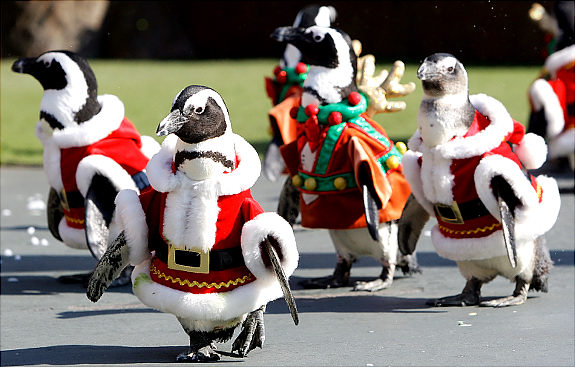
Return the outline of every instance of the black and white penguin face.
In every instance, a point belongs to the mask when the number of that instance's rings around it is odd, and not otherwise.
[[[309,5],[299,11],[293,24],[293,28],[307,28],[316,25],[324,27],[330,27],[337,17],[337,13],[334,7],[328,6]],[[280,63],[280,67],[295,67],[301,60],[301,53],[295,46],[288,44]]]
[[[203,86],[193,85],[185,88],[175,97],[170,113],[159,125],[157,131],[157,136],[163,136],[173,133],[183,141],[190,144],[194,144],[223,135],[228,129],[231,133],[231,128],[227,108],[222,98],[217,92],[210,88]]]
[[[94,74],[87,61],[76,54],[68,51],[49,51],[35,58],[22,58],[16,61],[11,67],[14,72],[27,74],[31,75],[40,82],[45,92],[43,97],[40,116],[54,129],[63,129],[68,126],[87,121],[100,111],[101,107],[97,100],[97,82]]]
[[[351,45],[351,40],[348,35],[341,31],[333,28],[318,26],[307,27],[309,28],[282,27],[278,28],[272,33],[271,37],[277,41],[292,44],[302,53],[302,62],[316,66],[321,66],[329,68],[337,68],[340,63],[340,58],[344,57],[347,60],[351,59],[355,62],[355,57]]]
[[[452,95],[462,93],[467,93],[468,89],[468,79],[466,71],[462,64],[456,58],[450,54],[444,53],[436,53],[426,58],[417,71],[417,76],[422,82],[423,89],[426,94],[432,96]]]

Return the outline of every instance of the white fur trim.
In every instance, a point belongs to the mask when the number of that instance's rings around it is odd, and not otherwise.
[[[408,149],[403,156],[402,160],[404,176],[408,180],[413,194],[416,199],[425,209],[430,215],[434,215],[432,205],[425,197],[423,190],[423,184],[421,176],[421,170],[418,161],[422,154]]]
[[[547,158],[547,146],[543,138],[533,133],[528,133],[523,138],[521,142],[513,149],[515,153],[527,169],[536,169],[542,166]]]
[[[273,269],[266,268],[261,257],[260,243],[262,243],[268,235],[272,235],[278,241],[283,257],[281,264],[286,276],[290,276],[297,267],[299,256],[293,231],[290,225],[281,217],[275,213],[269,212],[260,214],[253,219],[245,223],[242,229],[241,240],[242,251],[246,265],[250,271],[258,278],[275,277]]]
[[[227,174],[223,174],[211,179],[215,182],[218,188],[217,195],[233,195],[251,188],[255,183],[259,177],[261,170],[261,163],[258,155],[254,148],[244,139],[238,135],[232,134],[238,165],[233,171]],[[148,164],[147,169],[148,178],[154,189],[160,192],[171,192],[184,185],[200,181],[193,181],[186,177],[183,172],[178,171],[174,174],[172,171],[172,165],[178,140],[177,136],[170,134],[164,141],[160,150],[156,155],[152,157]]]
[[[130,261],[132,265],[137,265],[147,260],[151,259],[151,254],[148,248],[148,229],[146,220],[146,216],[141,205],[137,192],[128,188],[119,192],[115,200],[116,207],[115,214],[115,219],[124,231],[130,251]]]
[[[131,189],[137,191],[139,191],[131,177],[121,166],[112,159],[106,156],[94,154],[96,155],[90,155],[82,159],[78,165],[76,172],[76,180],[78,188],[82,195],[85,197],[92,182],[92,179],[95,174],[100,174],[108,178],[118,191],[125,189]]]
[[[141,139],[142,145],[141,150],[144,155],[149,159],[154,155],[159,152],[161,146],[160,145],[155,139],[149,136],[143,135],[142,134]]]
[[[500,220],[497,200],[493,194],[491,187],[491,181],[494,176],[500,175],[507,181],[522,204],[515,209],[515,228],[517,241],[532,240],[548,231],[555,223],[559,212],[560,204],[560,198],[556,180],[543,176],[537,176],[537,181],[543,190],[543,196],[540,204],[537,194],[530,183],[516,163],[502,156],[492,155],[481,160],[474,174],[475,185],[479,198],[494,217]]]
[[[60,235],[64,244],[69,247],[76,249],[88,249],[85,232],[83,229],[78,229],[70,227],[67,224],[65,218],[62,218],[58,226],[58,232]]]
[[[490,124],[483,130],[472,136],[456,138],[438,146],[437,148],[441,155],[446,158],[455,159],[461,159],[476,156],[492,150],[501,144],[506,135],[513,131],[514,125],[511,117],[502,103],[495,99],[484,94],[478,94],[469,96],[470,101],[479,112],[490,120]]]
[[[556,72],[565,65],[575,60],[575,44],[565,48],[561,50],[555,52],[549,56],[545,62],[545,69],[549,71],[552,77],[555,78]]]
[[[506,249],[504,244],[502,231],[497,231],[486,237],[479,238],[459,239],[455,239],[443,236],[436,224],[432,229],[432,242],[439,256],[455,261],[470,260],[477,260],[506,255]]]
[[[142,302],[148,306],[160,311],[173,314],[178,317],[194,320],[230,320],[235,319],[262,306],[275,299],[282,297],[282,292],[277,280],[271,278],[257,279],[251,283],[239,287],[229,292],[205,294],[194,294],[169,288],[152,281],[149,274],[150,261],[146,261],[136,266],[132,274],[133,292]]]
[[[549,142],[549,157],[553,158],[566,156],[573,155],[575,151],[575,129],[571,128],[560,134],[554,138]]]
[[[84,146],[92,144],[104,138],[119,127],[124,117],[124,106],[118,97],[111,95],[102,95],[97,98],[102,107],[100,112],[89,120],[74,126],[69,126],[61,130],[53,130],[52,140],[61,148],[66,148]]]
[[[544,108],[545,117],[547,124],[546,130],[547,138],[554,137],[562,131],[565,125],[565,120],[564,113],[558,98],[551,86],[545,79],[537,79],[531,86],[529,90],[530,99],[533,106],[534,111],[538,111],[542,108]]]

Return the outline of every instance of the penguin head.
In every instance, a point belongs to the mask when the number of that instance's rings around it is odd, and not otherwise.
[[[302,54],[302,62],[315,66],[322,66],[327,68],[336,69],[342,62],[356,64],[356,57],[351,46],[351,40],[349,36],[339,29],[326,27],[316,25],[307,28],[297,27],[282,27],[278,28],[272,33],[271,37],[279,42],[288,43],[296,47]]]
[[[222,97],[214,90],[208,87],[197,85],[192,85],[183,89],[174,99],[170,113],[160,123],[157,129],[157,136],[164,136],[172,133],[179,138],[176,149],[176,154],[174,160],[176,169],[182,171],[190,178],[194,180],[202,180],[213,177],[219,174],[233,170],[235,163],[235,151],[232,136],[231,125],[227,108]]]
[[[337,17],[337,13],[334,7],[328,6],[309,5],[300,10],[296,16],[293,27],[298,28],[307,28],[316,25],[326,27],[330,27]],[[286,47],[284,54],[280,62],[280,67],[295,67],[301,60],[301,52],[294,46],[289,43]]]
[[[42,103],[40,116],[54,129],[63,129],[69,126],[79,124],[90,119],[102,109],[97,100],[98,91],[96,78],[87,61],[75,53],[67,51],[49,51],[34,58],[22,58],[14,62],[12,70],[18,73],[29,74],[39,81],[45,91]]]
[[[463,93],[468,94],[468,78],[467,73],[464,67],[453,55],[445,53],[436,53],[427,57],[420,66],[417,72],[417,76],[422,82],[422,86],[425,94],[429,96],[438,97],[445,95],[453,95]]]

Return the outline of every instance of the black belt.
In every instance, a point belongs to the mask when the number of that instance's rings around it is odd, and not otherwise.
[[[434,209],[436,216],[444,222],[458,224],[463,224],[466,220],[470,220],[489,215],[490,213],[480,199],[476,199],[461,203],[454,202],[450,205],[440,204],[434,204]]]
[[[209,271],[221,271],[245,265],[242,252],[241,246],[237,246],[232,248],[213,250],[209,251]],[[179,266],[187,268],[198,268],[202,266],[202,254],[199,252],[172,248],[174,258],[172,260]],[[155,246],[156,250],[155,255],[159,260],[167,264],[169,264],[168,256],[169,248],[168,244],[165,243]]]

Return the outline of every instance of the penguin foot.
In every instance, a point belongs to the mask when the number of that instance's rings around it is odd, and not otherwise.
[[[305,289],[324,289],[337,288],[349,286],[349,278],[342,279],[331,275],[330,276],[318,278],[314,278],[301,281],[298,283]]]
[[[175,362],[186,363],[197,363],[212,362],[219,361],[220,357],[213,349],[213,345],[208,345],[195,350],[191,350],[187,353],[185,352],[178,355]]]
[[[478,305],[480,300],[479,296],[473,293],[462,293],[458,295],[445,297],[433,300],[426,301],[426,305],[436,307],[444,307],[457,306],[462,307],[467,306]]]
[[[510,296],[481,302],[478,306],[485,307],[503,307],[519,305],[524,303],[527,299],[527,295],[522,294],[517,296]]]
[[[354,285],[353,291],[365,291],[374,292],[390,287],[393,281],[393,279],[386,279],[386,280],[378,278],[372,281],[363,282],[356,282],[355,287]]]
[[[265,310],[265,306],[263,306],[248,315],[242,326],[242,330],[238,336],[234,341],[232,347],[232,353],[235,352],[242,357],[246,357],[249,352],[257,347],[262,348],[265,338],[264,320],[263,315]]]

